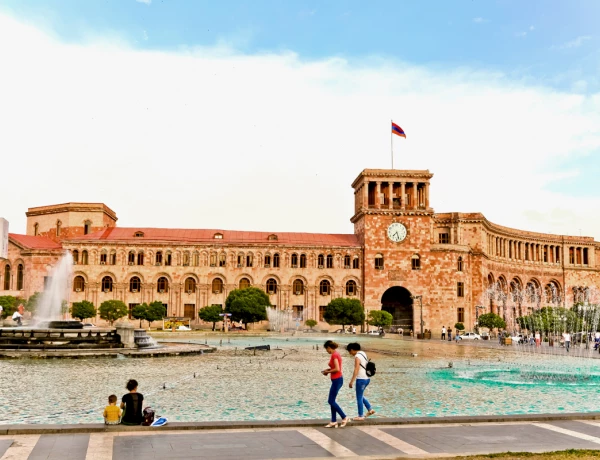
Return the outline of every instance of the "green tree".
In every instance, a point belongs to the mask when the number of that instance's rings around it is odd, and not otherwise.
[[[143,303],[138,305],[137,305],[133,308],[131,313],[133,318],[138,319],[140,322],[140,328],[142,328],[142,322],[143,320],[147,320],[148,308],[149,308],[147,303]]]
[[[71,316],[80,320],[81,321],[88,318],[95,318],[97,314],[97,311],[93,303],[84,300],[80,302],[73,302],[71,309]]]
[[[324,320],[330,325],[335,324],[342,325],[342,329],[347,325],[354,325],[363,324],[365,317],[364,310],[362,305],[358,299],[340,298],[335,298],[326,307],[324,314]]]
[[[393,316],[388,312],[381,310],[371,310],[368,316],[367,323],[372,326],[381,327],[385,327],[391,325],[393,321]]]
[[[166,310],[164,305],[159,301],[153,301],[148,306],[146,319],[149,324],[149,329],[152,322],[162,320],[166,315]]]
[[[244,289],[236,289],[231,291],[226,300],[225,307],[225,312],[230,313],[232,321],[243,321],[247,330],[247,324],[259,321],[267,320],[267,313],[266,308],[271,306],[269,297],[265,292],[258,288],[253,287],[249,287]]]
[[[31,296],[29,298],[24,305],[25,309],[29,312],[30,312],[32,316],[35,316],[40,301],[42,296],[42,292],[36,292]]]
[[[216,323],[222,321],[223,317],[219,316],[223,311],[221,306],[216,304],[204,307],[199,310],[199,318],[203,321],[208,322],[212,322],[212,331],[215,331]]]
[[[309,327],[312,330],[314,326],[316,326],[318,324],[316,320],[312,319],[309,319],[305,321],[305,325]]]
[[[455,322],[454,328],[459,331],[464,331],[465,329],[465,327],[463,323],[461,322],[457,322],[456,324]]]
[[[481,327],[485,327],[491,330],[495,328],[506,328],[506,323],[503,318],[498,315],[494,313],[488,313],[478,316],[478,325]]]
[[[107,300],[102,303],[99,308],[99,314],[101,318],[109,322],[111,325],[117,320],[128,315],[128,309],[126,305],[122,301],[118,300]]]
[[[17,309],[18,305],[21,303],[21,299],[13,296],[0,296],[0,304],[3,308],[2,319],[12,316]]]

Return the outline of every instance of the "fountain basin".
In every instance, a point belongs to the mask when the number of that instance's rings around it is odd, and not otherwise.
[[[54,321],[47,321],[39,323],[35,326],[41,329],[83,329],[83,323],[79,321],[71,320],[56,320]]]
[[[57,328],[39,328],[41,327],[27,328],[20,327],[18,328],[0,328],[0,350],[39,350],[62,349],[101,349],[122,348],[123,346],[115,328],[95,328],[91,329]]]

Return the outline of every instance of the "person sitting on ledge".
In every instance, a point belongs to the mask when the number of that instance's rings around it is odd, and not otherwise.
[[[120,408],[116,406],[117,400],[117,395],[110,395],[108,398],[109,405],[105,407],[103,415],[104,419],[106,425],[118,425],[121,421],[121,412]]]
[[[124,411],[121,420],[121,424],[128,425],[141,425],[143,421],[142,408],[142,404],[144,399],[143,395],[137,392],[138,382],[132,379],[127,382],[126,388],[129,392],[122,397],[122,402],[120,406]]]

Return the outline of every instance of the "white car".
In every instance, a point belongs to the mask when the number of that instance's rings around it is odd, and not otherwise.
[[[482,337],[478,334],[473,332],[465,332],[458,336],[462,340],[480,340],[481,338]]]

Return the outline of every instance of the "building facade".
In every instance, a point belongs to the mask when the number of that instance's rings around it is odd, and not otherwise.
[[[532,309],[547,305],[570,306],[575,302],[589,300],[590,289],[600,284],[600,268],[596,262],[599,245],[593,238],[543,234],[512,229],[493,224],[480,213],[435,213],[428,200],[432,175],[429,171],[363,170],[352,184],[355,198],[354,234],[328,234],[139,228],[118,228],[116,213],[103,204],[73,203],[32,208],[27,211],[27,235],[9,234],[8,260],[0,260],[0,294],[26,298],[43,290],[58,259],[69,250],[75,263],[70,302],[89,300],[97,306],[109,299],[123,300],[130,308],[143,302],[162,301],[169,316],[190,318],[197,325],[199,308],[213,304],[223,305],[230,290],[256,285],[269,294],[273,306],[291,312],[294,318],[322,320],[325,306],[335,297],[359,298],[367,311],[383,308],[394,316],[394,325],[417,332],[424,328],[435,331],[462,321],[469,330],[479,314],[490,311],[504,316],[509,324]]]

